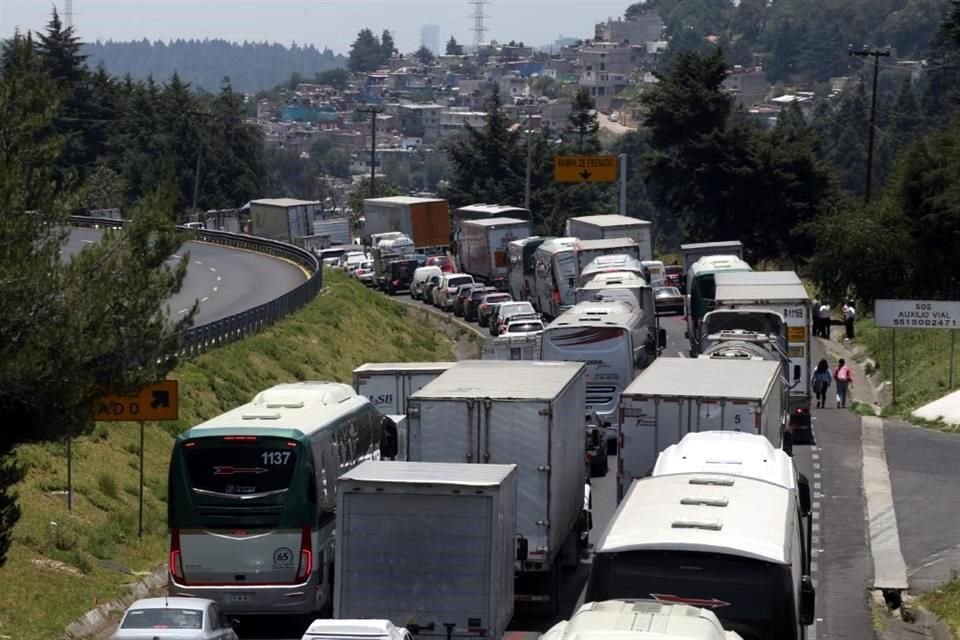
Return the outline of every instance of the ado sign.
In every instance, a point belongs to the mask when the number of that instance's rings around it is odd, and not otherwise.
[[[143,386],[133,395],[124,396],[113,394],[106,394],[95,399],[93,408],[95,421],[165,421],[178,419],[178,384],[176,380],[165,380],[157,383]]]
[[[875,301],[874,317],[876,326],[887,328],[953,329],[960,328],[960,301],[924,300],[907,300],[885,299]]]

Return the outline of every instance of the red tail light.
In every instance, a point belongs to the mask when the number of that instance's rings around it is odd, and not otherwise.
[[[171,529],[170,534],[171,538],[170,542],[169,569],[170,574],[175,581],[181,584],[186,584],[183,569],[179,529]]]
[[[553,302],[558,305],[560,304],[560,294],[559,289],[555,287],[553,293]]]
[[[301,543],[300,562],[296,576],[296,583],[304,582],[308,579],[312,572],[313,564],[312,541],[311,532],[309,527],[302,528]]]
[[[393,280],[392,283],[393,286],[399,286],[399,280]]]

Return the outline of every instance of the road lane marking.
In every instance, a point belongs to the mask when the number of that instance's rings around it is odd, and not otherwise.
[[[862,468],[863,489],[865,493],[871,554],[873,560],[874,588],[907,590],[908,585],[906,564],[902,554],[888,465],[886,460],[883,421],[879,417],[866,416],[861,418]]]
[[[213,292],[217,292],[219,288],[220,287],[214,286],[212,290]]]
[[[188,312],[189,310],[188,308],[184,308],[179,311],[178,314],[184,314]]]
[[[200,265],[204,264],[200,261],[194,261],[194,264]]]
[[[216,268],[212,267],[209,267],[210,271],[212,272],[216,272]]]
[[[209,297],[204,297],[200,299],[200,302],[203,303],[209,300]]]

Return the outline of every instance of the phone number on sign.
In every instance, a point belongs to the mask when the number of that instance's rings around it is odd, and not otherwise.
[[[957,321],[949,319],[926,319],[908,318],[906,319],[898,318],[893,320],[893,325],[899,327],[931,327],[954,328],[957,326]]]

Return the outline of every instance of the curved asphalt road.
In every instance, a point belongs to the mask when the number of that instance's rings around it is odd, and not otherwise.
[[[180,260],[189,254],[190,265],[181,290],[169,300],[170,317],[174,320],[187,311],[196,299],[200,303],[194,322],[194,327],[232,315],[275,299],[305,281],[306,274],[300,267],[281,259],[253,252],[200,242],[186,242],[171,260]],[[62,252],[63,257],[72,256],[88,245],[99,241],[103,231],[84,228],[74,228]]]

